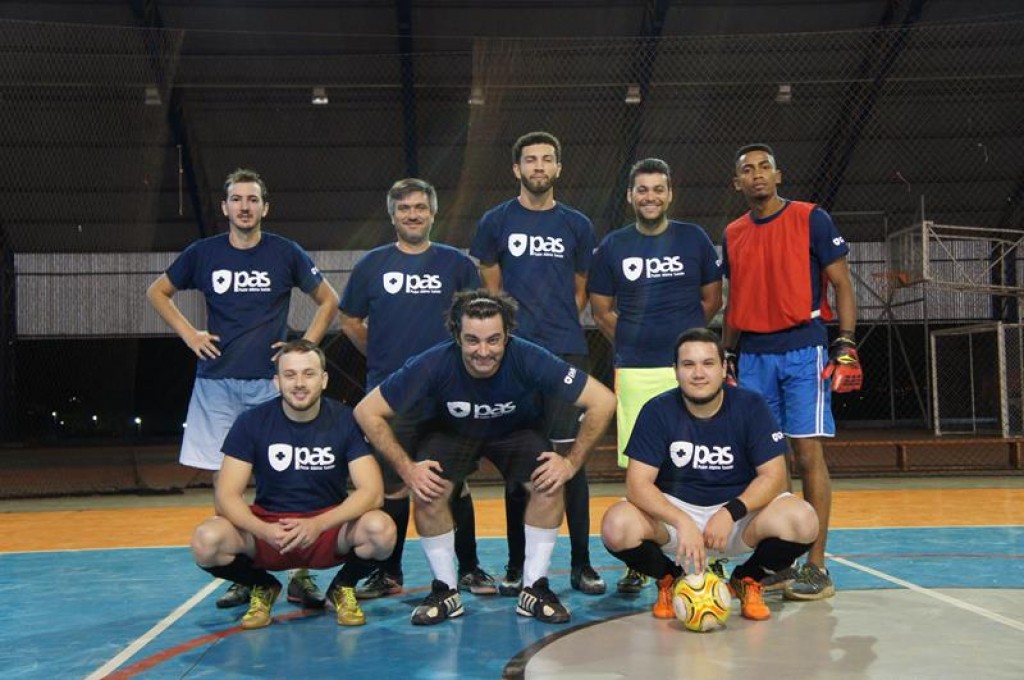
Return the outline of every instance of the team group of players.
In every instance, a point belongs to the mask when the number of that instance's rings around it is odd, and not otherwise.
[[[626,496],[603,516],[601,535],[606,549],[628,566],[616,589],[638,593],[648,576],[659,583],[654,616],[671,618],[670,587],[682,573],[722,567],[714,558],[751,552],[728,579],[747,619],[769,618],[761,591],[781,586],[787,599],[818,599],[835,593],[824,560],[831,492],[820,439],[834,435],[829,392],[860,388],[861,374],[854,341],[856,307],[846,258],[848,247],[823,209],[777,195],[781,176],[770,146],[752,145],[738,150],[734,182],[751,209],[725,229],[721,259],[701,226],[668,219],[673,198],[671,169],[657,158],[634,164],[626,194],[637,221],[597,242],[591,220],[553,197],[563,150],[554,135],[534,131],[515,141],[511,167],[520,184],[519,195],[487,211],[466,254],[429,239],[438,208],[436,190],[420,178],[399,180],[386,195],[397,240],[370,251],[356,265],[340,299],[299,245],[260,229],[269,208],[268,188],[255,172],[240,169],[227,177],[223,205],[229,232],[191,244],[147,290],[150,303],[200,359],[182,447],[182,464],[215,471],[215,516],[195,529],[191,546],[199,567],[233,583],[217,606],[249,605],[241,627],[266,627],[282,585],[270,572],[292,568],[287,598],[306,607],[332,606],[340,626],[366,623],[359,600],[401,593],[403,548],[411,514],[433,577],[429,593],[411,615],[414,625],[436,624],[464,613],[461,593],[515,595],[518,614],[557,624],[571,618],[546,578],[563,515],[571,532],[571,587],[588,594],[603,594],[607,585],[590,564],[587,456],[615,416],[620,464],[626,468]],[[509,559],[500,583],[477,560],[473,506],[467,479],[484,456],[504,475]],[[339,308],[343,333],[367,356],[366,395],[354,410],[322,395],[328,379],[321,341]],[[615,394],[587,373],[587,343],[579,317],[589,301],[596,325],[614,346]],[[285,343],[290,289],[297,287],[312,297],[318,308],[302,339]],[[181,289],[199,289],[207,299],[207,330],[199,330],[177,309],[172,296]],[[790,445],[802,469],[804,500],[789,493],[785,455]],[[722,307],[722,275],[731,280],[722,341],[705,327]],[[829,347],[827,287],[834,286],[840,333]],[[307,571],[342,565],[324,595]],[[252,505],[243,496],[251,475],[256,487]]]

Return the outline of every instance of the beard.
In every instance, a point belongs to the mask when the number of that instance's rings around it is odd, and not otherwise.
[[[542,179],[534,179],[526,176],[522,176],[520,181],[523,188],[533,194],[540,195],[546,193],[552,189],[556,180],[555,178],[546,176]]]
[[[684,388],[682,391],[683,396],[686,401],[694,405],[702,406],[712,402],[722,393],[722,388],[720,385],[717,390],[711,394],[705,397],[697,397],[688,393]]]

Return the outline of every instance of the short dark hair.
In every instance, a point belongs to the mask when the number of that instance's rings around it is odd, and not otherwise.
[[[749,152],[756,151],[763,151],[772,158],[773,166],[775,163],[775,153],[771,146],[765,143],[753,143],[742,146],[738,149],[734,157],[734,167],[738,166],[740,159]]]
[[[436,190],[429,182],[418,178],[407,178],[396,181],[389,190],[387,196],[387,208],[389,216],[394,217],[396,203],[412,193],[418,192],[422,192],[427,195],[431,213],[436,214],[438,210],[438,202]]]
[[[318,356],[321,370],[326,370],[326,358],[324,352],[316,343],[304,338],[300,338],[286,343],[280,348],[278,358],[289,353],[302,353],[313,352]],[[278,368],[282,364],[278,361]]]
[[[523,135],[517,139],[512,148],[513,165],[518,165],[521,161],[522,152],[525,147],[538,144],[547,144],[553,146],[555,153],[555,159],[556,163],[561,163],[561,146],[557,137],[550,133],[545,131],[534,131]]]
[[[695,327],[682,332],[677,338],[675,343],[673,364],[678,364],[678,352],[680,347],[684,344],[690,342],[694,342],[711,343],[716,345],[719,358],[724,364],[725,358],[725,350],[717,333],[707,328],[701,327]]]
[[[457,292],[450,307],[446,325],[453,338],[458,342],[461,332],[462,320],[464,316],[471,318],[484,319],[497,315],[501,316],[504,326],[504,330],[508,335],[515,329],[515,316],[518,306],[514,298],[503,292],[493,293],[484,288],[474,290],[468,290]]]
[[[231,185],[239,183],[254,183],[258,184],[261,190],[261,196],[264,203],[269,203],[268,191],[265,182],[257,172],[253,170],[244,168],[238,168],[228,174],[224,183],[224,192],[227,199]]]
[[[663,160],[656,158],[647,158],[637,162],[631,167],[628,184],[629,188],[633,188],[636,176],[640,174],[664,174],[670,187],[672,182],[671,171],[670,166]]]

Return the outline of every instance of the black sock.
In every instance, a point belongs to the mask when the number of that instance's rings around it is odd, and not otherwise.
[[[682,568],[670,561],[658,545],[652,541],[644,540],[639,546],[621,551],[608,551],[614,556],[636,571],[658,579],[670,574],[674,577],[680,576],[683,572]]]
[[[232,562],[223,566],[199,567],[214,576],[231,582],[250,587],[256,586],[271,587],[276,586],[280,587],[280,582],[266,570],[254,568],[252,559],[244,554],[238,554]]]
[[[801,555],[807,552],[812,544],[797,543],[777,538],[771,537],[763,540],[758,544],[750,558],[744,563],[736,567],[733,572],[732,577],[741,579],[748,576],[759,582],[764,579],[767,570],[778,571],[790,566]]]
[[[382,570],[392,577],[399,577],[403,576],[402,561],[410,517],[410,502],[408,497],[400,498],[385,498],[382,510],[396,523],[396,539],[395,546],[390,556],[379,563]]]
[[[362,579],[371,573],[380,563],[376,561],[363,559],[352,552],[346,557],[346,561],[337,573],[330,584],[329,589],[337,586],[354,587]]]
[[[458,563],[458,573],[461,575],[472,571],[479,566],[477,552],[475,526],[475,514],[471,495],[464,492],[464,483],[459,483],[453,490],[450,506],[455,527],[455,551]]]
[[[522,570],[525,560],[525,514],[528,498],[526,491],[521,483],[507,483],[505,490],[505,503],[508,552],[508,566]]]
[[[567,483],[565,491],[566,515],[570,537],[571,553],[571,566],[575,568],[590,565],[589,541],[590,535],[589,490],[585,466]]]

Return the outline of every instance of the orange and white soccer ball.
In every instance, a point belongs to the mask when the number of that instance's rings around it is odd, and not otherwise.
[[[720,578],[710,571],[699,574],[689,574],[677,580],[673,587],[672,605],[676,616],[688,630],[696,632],[708,632],[724,626],[730,614],[731,596],[728,587]]]

